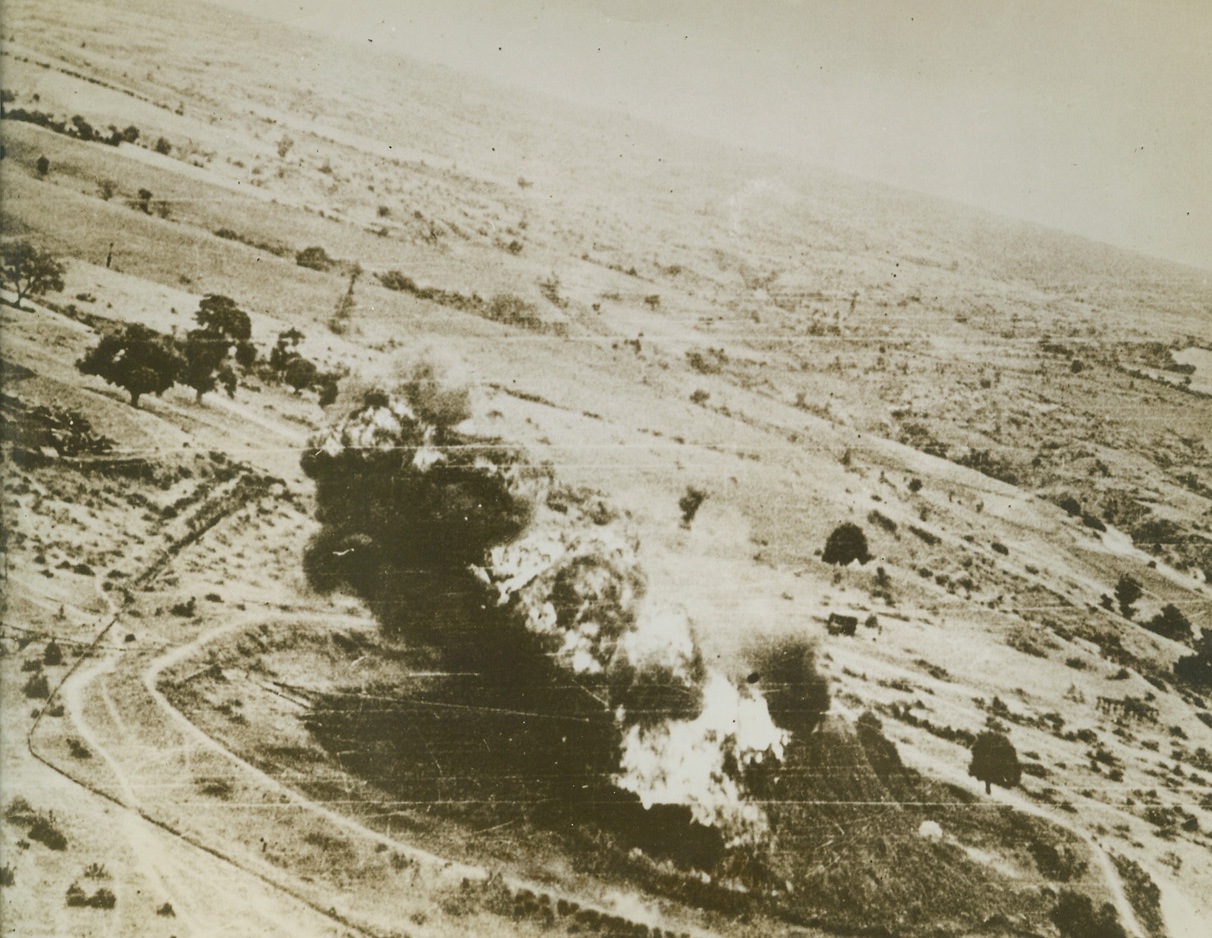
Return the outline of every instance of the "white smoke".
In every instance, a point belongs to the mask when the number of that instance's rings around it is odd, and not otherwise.
[[[718,672],[709,672],[702,687],[703,711],[691,720],[667,720],[649,728],[634,723],[625,730],[620,767],[613,781],[620,788],[636,794],[647,809],[655,804],[678,804],[689,808],[694,821],[721,831],[728,846],[758,845],[768,834],[768,821],[761,807],[747,799],[742,776],[729,766],[741,767],[770,758],[781,760],[787,735],[772,721],[765,702],[757,693],[739,688]]]
[[[597,526],[574,510],[540,514],[528,533],[513,543],[492,549],[479,576],[497,587],[500,604],[509,604],[557,665],[610,705],[622,740],[620,765],[611,782],[636,796],[646,808],[661,804],[685,806],[696,822],[717,829],[729,846],[759,844],[769,832],[765,811],[748,797],[743,774],[752,763],[782,759],[788,734],[775,725],[761,693],[702,665],[691,623],[684,611],[665,609],[644,596],[636,542],[621,522]],[[632,685],[647,680],[690,701],[694,716],[659,715],[628,709],[627,687],[612,679],[627,674]],[[552,597],[557,588],[565,602],[558,608]]]

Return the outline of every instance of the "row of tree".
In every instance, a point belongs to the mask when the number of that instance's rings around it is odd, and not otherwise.
[[[183,338],[168,335],[137,323],[128,323],[105,335],[76,364],[82,374],[94,375],[128,392],[134,407],[145,393],[160,395],[178,383],[193,389],[200,403],[204,395],[220,387],[232,398],[239,384],[237,371],[287,383],[297,392],[313,386],[319,389],[321,405],[336,399],[338,375],[323,372],[298,351],[304,334],[292,328],[281,333],[267,361],[262,362],[252,340],[251,318],[231,298],[211,293],[202,299],[194,316],[197,327],[188,331]]]

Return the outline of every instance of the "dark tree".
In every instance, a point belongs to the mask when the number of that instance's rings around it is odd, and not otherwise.
[[[1190,622],[1174,604],[1166,604],[1158,614],[1145,624],[1146,628],[1164,637],[1181,642],[1187,641],[1193,636]]]
[[[150,214],[151,210],[150,205],[150,201],[153,196],[152,192],[145,188],[140,188],[137,194],[138,197],[137,202],[138,207],[146,214]]]
[[[316,379],[315,384],[318,394],[318,402],[321,407],[327,407],[336,402],[339,395],[339,375],[332,373],[322,373]]]
[[[1013,787],[1018,785],[1021,779],[1021,769],[1015,748],[1004,734],[987,731],[979,734],[972,747],[972,757],[968,771],[969,775],[985,783],[987,795],[991,793],[991,784],[997,784],[1003,787]]]
[[[284,370],[284,381],[298,393],[310,387],[316,380],[319,372],[317,366],[309,360],[300,356],[296,356],[288,362]]]
[[[247,313],[241,310],[233,299],[222,295],[208,294],[199,302],[199,308],[193,316],[202,328],[225,337],[232,343],[246,342],[251,339],[251,321]]]
[[[848,522],[840,525],[829,535],[822,556],[824,562],[837,565],[846,565],[857,559],[860,564],[865,564],[871,557],[865,535],[861,528],[854,524]]]
[[[226,336],[208,329],[190,330],[181,346],[181,352],[185,362],[180,381],[195,390],[197,402],[201,403],[204,394],[215,389],[220,379],[220,371],[225,369],[232,380],[229,395],[235,393],[234,374],[226,364],[231,344]]]
[[[48,252],[42,251],[25,241],[5,243],[0,251],[0,270],[6,283],[16,294],[16,305],[19,309],[22,300],[29,296],[42,295],[49,291],[62,291],[64,287],[64,266]]]
[[[275,346],[271,351],[269,361],[269,367],[275,372],[280,374],[284,372],[289,362],[299,356],[298,347],[304,337],[303,333],[296,329],[292,328],[279,333]]]
[[[1134,612],[1133,605],[1143,594],[1142,586],[1136,579],[1126,574],[1122,574],[1118,580],[1114,592],[1121,614],[1126,618],[1132,618]]]
[[[38,158],[35,165],[37,174],[40,178],[44,178],[49,173],[50,165],[49,159],[44,154]]]
[[[236,343],[234,356],[237,363],[243,370],[247,371],[253,368],[258,359],[258,353],[256,347],[250,342],[245,341]]]
[[[1212,629],[1203,629],[1194,647],[1194,654],[1182,657],[1174,664],[1175,675],[1189,684],[1203,692],[1212,692]]]
[[[129,324],[118,331],[104,335],[96,346],[76,363],[82,374],[99,376],[108,383],[121,387],[131,395],[131,404],[137,408],[140,397],[148,392],[159,395],[174,385],[182,371],[184,363],[174,346],[171,338],[140,324]]]

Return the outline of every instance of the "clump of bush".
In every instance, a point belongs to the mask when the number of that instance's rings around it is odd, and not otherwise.
[[[707,492],[693,486],[688,486],[685,493],[679,500],[678,505],[682,515],[682,526],[688,528],[692,523],[700,507],[707,497]]]
[[[28,679],[23,687],[23,692],[26,697],[32,699],[45,699],[49,698],[50,690],[48,680],[44,673],[39,672],[34,674]]]
[[[1166,604],[1158,614],[1143,624],[1146,628],[1157,634],[1175,641],[1182,642],[1190,641],[1193,633],[1190,622],[1174,604]]]
[[[1176,676],[1201,692],[1212,692],[1212,628],[1201,629],[1201,635],[1194,645],[1194,653],[1180,658],[1174,665],[1173,669]]]
[[[296,252],[296,265],[323,272],[331,270],[336,264],[336,260],[329,256],[323,246],[310,246]]]
[[[106,887],[99,887],[90,897],[81,887],[78,882],[74,882],[67,888],[65,900],[68,907],[86,907],[110,910],[116,906],[116,897],[112,891]]]
[[[27,837],[32,841],[41,843],[49,849],[56,851],[64,851],[67,846],[67,838],[56,825],[52,814],[45,814],[38,813],[33,818],[27,832]]]
[[[703,374],[717,374],[721,371],[728,360],[728,356],[723,348],[708,348],[704,349],[691,349],[686,352],[686,359],[691,368]]]
[[[1063,890],[1050,913],[1050,918],[1063,938],[1126,938],[1126,932],[1118,920],[1118,915],[1113,905],[1105,902],[1097,911],[1090,896],[1070,890]]]

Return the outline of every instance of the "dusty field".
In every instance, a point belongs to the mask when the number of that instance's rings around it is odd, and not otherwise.
[[[1057,934],[1044,910],[1062,886],[1114,904],[1129,933],[1196,938],[1212,918],[1212,723],[1204,690],[1177,681],[1172,666],[1212,624],[1211,287],[1206,274],[838,176],[716,151],[613,117],[588,115],[298,34],[196,8],[123,2],[5,5],[3,238],[31,240],[65,260],[65,289],[1,308],[5,440],[0,862],[13,876],[0,890],[5,934],[445,934],[826,932],[854,924],[821,897],[730,905],[677,884],[681,874],[603,841],[596,858],[527,818],[471,826],[454,813],[415,805],[307,729],[317,695],[407,682],[409,673],[358,601],[309,592],[300,555],[317,522],[299,454],[332,409],[263,375],[246,377],[234,398],[177,387],[132,409],[123,392],[73,367],[104,329],[129,321],[184,335],[204,294],[227,294],[246,310],[263,357],[285,329],[301,330],[300,352],[340,376],[346,395],[426,355],[472,386],[475,423],[549,460],[560,479],[603,491],[634,517],[651,596],[690,615],[705,657],[742,680],[761,645],[788,635],[815,637],[839,740],[866,709],[937,795],[943,840],[932,857],[1007,905],[873,909],[869,923],[899,934]],[[803,866],[826,897],[833,865],[855,876],[910,878],[903,858],[924,850],[915,825],[888,826],[886,856],[857,849],[883,806],[804,848]],[[82,415],[111,445],[106,454],[14,453],[16,428],[37,405]],[[1085,872],[1062,883],[987,816],[1048,822],[1086,858]],[[990,725],[1007,733],[1026,768],[1021,787],[985,792],[967,773],[971,737]],[[140,132],[115,147],[10,118],[15,108]],[[829,532],[846,520],[863,527],[873,558],[863,566],[833,567],[820,558]],[[1184,643],[1143,627],[1170,603],[1195,627]],[[494,322],[489,299],[503,294],[530,305],[532,320]],[[113,908],[65,904],[72,883],[110,891]],[[1123,574],[1142,584],[1130,618],[1110,598]],[[692,485],[708,494],[692,525],[681,524],[678,500]],[[317,245],[337,262],[327,271],[299,266],[295,253]],[[60,850],[29,833],[37,817],[67,840]],[[827,634],[831,613],[857,617],[855,635]],[[353,312],[334,318],[358,263]],[[380,277],[394,270],[413,286],[391,290]]]

